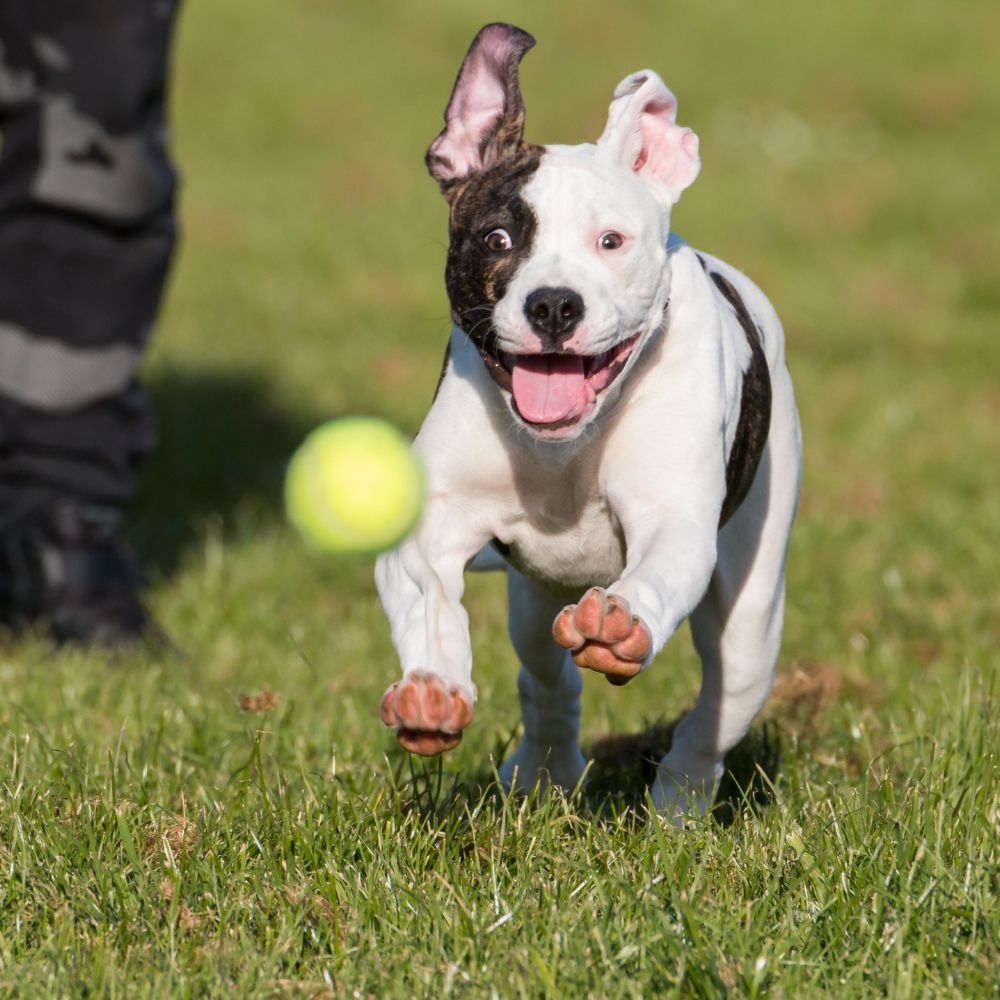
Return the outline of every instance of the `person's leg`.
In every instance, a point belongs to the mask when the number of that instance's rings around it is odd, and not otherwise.
[[[109,589],[134,590],[135,574],[127,559],[112,557],[117,517],[132,493],[135,464],[152,446],[153,430],[147,403],[135,375],[154,320],[175,239],[173,208],[175,177],[168,158],[164,105],[169,43],[177,3],[168,0],[7,0],[0,7],[0,498],[0,621],[50,616],[68,577],[76,605]],[[50,553],[38,556],[39,542],[73,551],[60,572],[39,578],[38,567],[59,561]],[[90,623],[61,628],[62,637],[89,637]],[[130,632],[138,619],[125,615],[122,630]]]

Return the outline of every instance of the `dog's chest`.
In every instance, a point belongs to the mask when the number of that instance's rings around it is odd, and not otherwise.
[[[558,593],[577,594],[581,589],[594,585],[607,586],[620,577],[625,565],[625,543],[622,529],[604,496],[567,474],[547,482],[539,489],[520,489],[518,508],[497,531],[498,546],[508,560],[523,573],[548,589]]]

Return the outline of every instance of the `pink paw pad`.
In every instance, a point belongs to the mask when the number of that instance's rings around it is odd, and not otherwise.
[[[380,706],[380,717],[386,725],[397,729],[397,740],[405,750],[425,756],[433,756],[456,747],[462,739],[462,731],[472,721],[473,713],[471,701],[458,687],[446,685],[442,679],[430,672],[414,671],[387,689],[382,698]]]
[[[618,685],[625,683],[640,672],[643,661],[649,652],[651,641],[649,630],[639,617],[632,614],[625,599],[607,593],[603,588],[594,587],[587,592],[578,604],[568,606],[559,613],[553,625],[553,636],[557,644],[569,650],[578,666],[605,674],[609,682]]]

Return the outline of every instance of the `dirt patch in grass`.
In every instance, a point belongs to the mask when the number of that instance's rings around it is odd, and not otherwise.
[[[258,695],[239,694],[239,707],[246,712],[269,712],[281,704],[281,695],[264,686]]]
[[[161,854],[169,865],[173,865],[175,859],[181,855],[190,852],[199,842],[201,835],[197,822],[179,814],[169,818],[147,835],[145,846],[148,854]]]

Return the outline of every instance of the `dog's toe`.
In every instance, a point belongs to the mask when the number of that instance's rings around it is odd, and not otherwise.
[[[610,647],[596,643],[588,643],[583,649],[574,654],[573,658],[577,665],[606,675],[614,683],[620,685],[625,683],[641,671],[641,663],[625,659],[617,655]]]
[[[575,622],[576,605],[570,605],[563,609],[556,618],[553,624],[553,637],[558,645],[570,650],[580,649],[585,643],[585,638],[578,629]]]
[[[617,657],[623,660],[635,662],[641,664],[649,653],[651,645],[651,637],[648,629],[645,624],[638,616],[630,615],[630,627],[628,632],[621,640],[614,643],[612,648]]]

